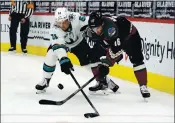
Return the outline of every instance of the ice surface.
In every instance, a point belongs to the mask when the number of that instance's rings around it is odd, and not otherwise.
[[[112,77],[111,78],[120,86],[120,90],[121,94],[111,94],[107,96],[94,95],[90,95],[88,91],[88,87],[95,84],[95,82],[92,82],[89,86],[85,88],[86,93],[96,108],[99,112],[101,116],[91,119],[87,119],[83,117],[84,113],[90,112],[94,112],[81,93],[79,93],[74,97],[63,105],[61,106],[53,106],[39,105],[38,101],[42,99],[63,100],[78,88],[69,75],[65,75],[60,72],[59,62],[56,71],[52,79],[49,87],[46,93],[38,95],[36,95],[35,85],[41,80],[42,76],[42,65],[45,57],[41,57],[30,55],[25,56],[21,54],[13,54],[1,52],[1,119],[2,123],[8,122],[15,123],[27,123],[31,122],[50,123],[94,123],[98,123],[131,122],[137,123],[146,122],[174,122],[174,96],[167,94],[151,89],[149,89],[152,95],[148,103],[144,102],[141,96],[138,85],[133,83]],[[73,72],[78,81],[81,85],[93,76],[90,72],[83,68],[75,65],[75,72]],[[59,90],[56,85],[60,83],[64,85],[64,90]]]

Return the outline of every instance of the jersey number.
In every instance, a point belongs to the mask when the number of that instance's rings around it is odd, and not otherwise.
[[[59,39],[58,38],[56,34],[51,34],[53,40]]]
[[[114,46],[120,46],[121,44],[120,38],[116,38],[118,39],[114,42]]]

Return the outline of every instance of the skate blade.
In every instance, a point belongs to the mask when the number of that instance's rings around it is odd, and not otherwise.
[[[11,54],[16,54],[18,52],[14,51],[8,51],[10,55]]]
[[[121,94],[121,92],[119,91],[113,92],[111,89],[110,93],[113,94]]]
[[[89,91],[90,96],[91,95],[95,95],[104,96],[105,94],[105,96],[109,95],[110,92],[106,90],[99,90],[97,91]]]
[[[148,103],[148,98],[144,98],[143,101],[146,103]]]
[[[142,96],[144,100],[144,102],[148,103],[148,99],[150,98],[150,94],[146,94],[148,95],[142,95]]]
[[[46,92],[45,88],[44,90],[37,90],[36,94],[46,93],[44,92]]]
[[[27,56],[27,53],[23,53],[22,52],[23,56]]]

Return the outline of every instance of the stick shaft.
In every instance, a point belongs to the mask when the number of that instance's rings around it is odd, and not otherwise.
[[[72,78],[76,84],[77,85],[84,96],[85,98],[94,110],[98,115],[99,113],[98,112],[92,103],[83,90],[83,87],[82,89],[83,86],[81,87],[72,73],[72,71],[70,74]]]

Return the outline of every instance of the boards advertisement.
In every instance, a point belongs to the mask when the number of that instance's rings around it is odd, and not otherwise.
[[[174,28],[173,24],[160,24],[156,23],[140,22],[133,22],[133,23],[137,28],[139,32],[142,39],[142,50],[144,57],[144,58],[148,71],[159,74],[164,75],[171,77],[174,77],[174,63],[175,55],[174,32]],[[54,22],[54,16],[50,15],[49,16],[45,15],[33,15],[30,20],[30,31],[28,37],[28,44],[36,46],[43,46],[47,47],[50,43],[50,31],[49,31],[52,26]],[[8,20],[8,15],[4,13],[1,17],[1,41],[5,42],[9,42],[9,31],[10,23]],[[127,66],[132,67],[132,65],[129,60],[129,57],[126,55],[124,55],[124,58],[120,64]],[[19,42],[19,36],[20,33],[19,26],[17,36],[18,44]],[[169,33],[164,33],[167,32]]]

